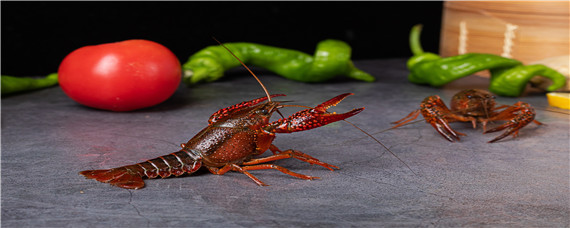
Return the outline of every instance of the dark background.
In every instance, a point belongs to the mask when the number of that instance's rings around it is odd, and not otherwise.
[[[25,76],[38,76],[56,72],[61,60],[72,51],[83,46],[133,39],[147,39],[163,44],[174,52],[183,64],[192,53],[207,46],[217,44],[210,37],[214,36],[223,42],[252,42],[299,50],[313,54],[317,42],[328,38],[339,39],[347,42],[353,47],[353,60],[407,57],[411,55],[408,45],[408,34],[411,27],[418,23],[424,24],[422,43],[426,51],[438,52],[443,2],[238,2],[9,2],[1,1],[1,71],[2,75]]]

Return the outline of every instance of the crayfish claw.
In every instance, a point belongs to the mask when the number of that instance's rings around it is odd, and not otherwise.
[[[320,112],[326,112],[326,110],[333,106],[335,106],[347,97],[347,96],[352,95],[354,94],[352,93],[346,93],[342,94],[330,99],[315,107],[314,110],[316,110]]]
[[[508,122],[506,123],[501,125],[495,128],[488,130],[485,131],[484,134],[487,133],[497,132],[505,129],[509,129],[508,130],[504,132],[504,133],[489,141],[488,142],[488,143],[492,143],[502,139],[512,134],[514,138],[518,136],[518,130],[524,126],[518,126],[513,122]]]
[[[364,107],[354,109],[348,112],[340,114],[327,112],[329,108],[336,105],[352,93],[346,93],[337,96],[319,105],[314,108],[302,110],[285,119],[280,119],[267,125],[264,130],[275,133],[290,133],[300,131],[308,130],[326,125],[335,122],[346,119],[359,113],[364,110]]]
[[[454,142],[456,138],[459,142],[460,138],[457,135],[452,132],[454,131],[449,131],[449,130],[444,128],[441,124],[437,123],[433,123],[431,124],[436,130],[436,131],[446,139],[451,142]]]
[[[489,130],[484,131],[484,134],[487,133],[497,132],[502,130],[507,129],[504,133],[497,137],[487,142],[492,143],[500,140],[510,135],[517,138],[519,130],[532,122],[536,122],[539,126],[541,123],[535,120],[534,120],[536,113],[532,107],[529,104],[519,101],[512,106],[506,109],[501,112],[495,117],[491,120],[507,120],[509,121],[499,126]]]
[[[483,133],[483,134],[495,132],[503,130],[507,128],[512,127],[512,125],[509,121],[508,123],[506,123],[492,129],[485,130]]]
[[[454,130],[450,127],[448,123],[444,118],[439,117],[435,117],[426,121],[431,124],[434,129],[441,135],[449,141],[454,142],[455,140],[460,141],[460,137],[458,136],[465,136],[465,134]]]

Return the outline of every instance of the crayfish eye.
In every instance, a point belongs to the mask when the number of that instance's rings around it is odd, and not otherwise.
[[[260,114],[265,114],[263,115],[268,114],[268,110],[264,109],[260,109],[262,110],[258,110],[257,113]]]

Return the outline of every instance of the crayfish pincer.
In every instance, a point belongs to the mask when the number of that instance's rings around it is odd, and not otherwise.
[[[270,118],[273,113],[281,108],[290,105],[284,105],[279,102],[269,100],[273,97],[285,95],[277,94],[243,102],[217,111],[209,119],[209,124],[189,141],[181,145],[181,150],[173,153],[132,165],[103,170],[90,170],[79,172],[87,178],[93,179],[127,189],[138,189],[144,186],[143,178],[149,178],[179,176],[183,174],[196,172],[200,167],[204,167],[214,174],[221,175],[231,170],[243,173],[260,186],[267,185],[247,171],[253,170],[274,169],[298,178],[310,180],[319,178],[293,172],[283,167],[273,164],[266,164],[269,162],[282,159],[293,158],[312,164],[320,165],[332,171],[336,166],[322,162],[315,158],[299,151],[293,150],[282,151],[272,144],[276,133],[289,133],[307,130],[315,128],[348,118],[361,112],[365,108],[358,108],[343,114],[335,114],[327,112],[328,108],[337,104],[352,93],[346,93],[335,97],[313,108],[302,110],[286,118],[270,122]],[[268,150],[272,151],[273,155],[260,158],[254,158]]]

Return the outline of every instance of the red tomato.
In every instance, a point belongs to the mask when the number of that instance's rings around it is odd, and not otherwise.
[[[80,104],[95,108],[116,111],[128,111],[153,106],[166,100],[174,93],[181,81],[181,65],[176,56],[167,48],[155,42],[144,40],[127,40],[127,41],[82,47],[72,52],[64,58],[58,70],[60,86],[67,95]]]

